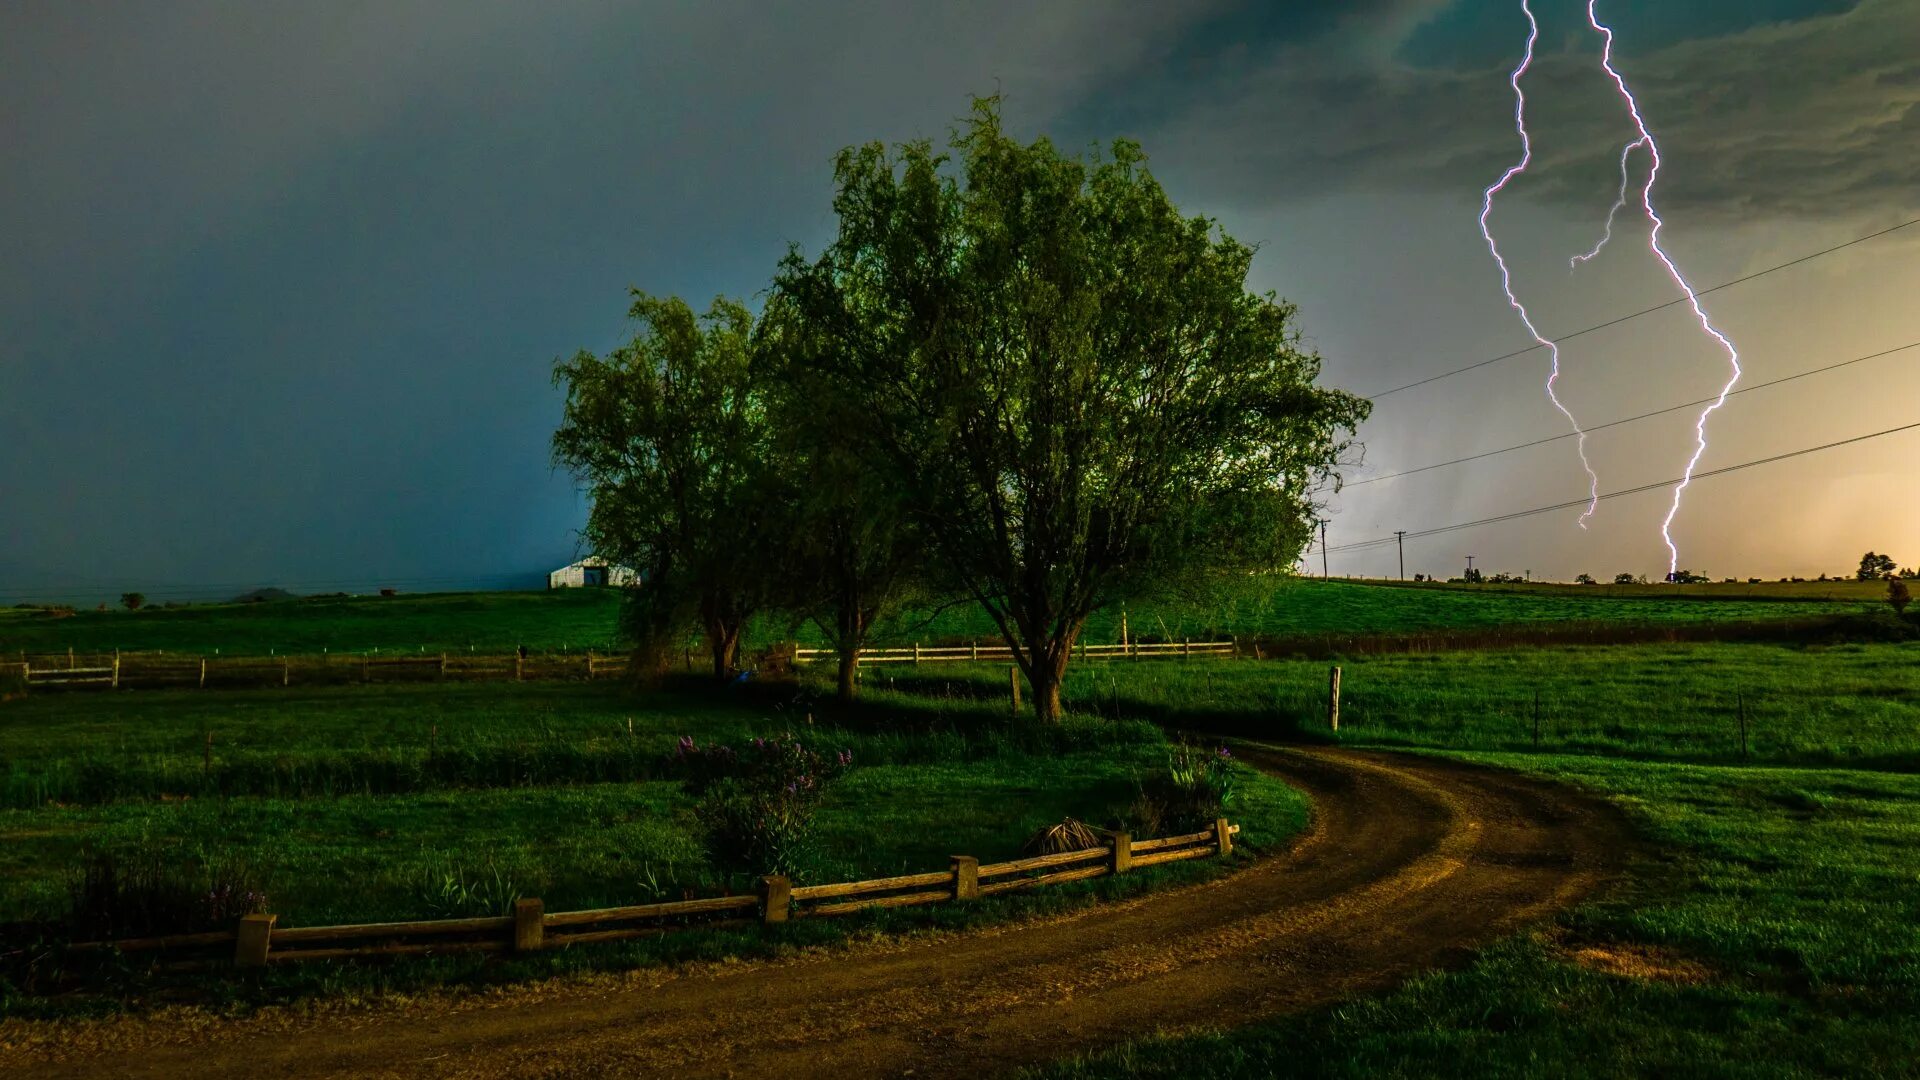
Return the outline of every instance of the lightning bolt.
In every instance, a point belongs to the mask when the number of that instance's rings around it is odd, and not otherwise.
[[[1483,192],[1483,206],[1479,218],[1480,229],[1499,271],[1504,295],[1526,329],[1536,342],[1549,350],[1551,361],[1550,373],[1545,385],[1546,394],[1553,405],[1571,424],[1577,436],[1578,455],[1590,482],[1590,500],[1578,519],[1582,529],[1594,512],[1598,501],[1598,478],[1586,454],[1586,432],[1557,395],[1556,384],[1561,372],[1560,353],[1557,344],[1542,335],[1533,322],[1527,309],[1514,293],[1509,268],[1489,227],[1494,197],[1530,165],[1532,157],[1531,140],[1525,122],[1526,99],[1520,81],[1531,65],[1540,27],[1527,0],[1520,3],[1530,26],[1522,60],[1508,78],[1515,97],[1514,121],[1522,146],[1522,157]]]
[[[1710,415],[1721,407],[1742,374],[1739,353],[1732,341],[1713,324],[1693,288],[1659,241],[1665,223],[1654,208],[1653,191],[1662,164],[1659,148],[1642,115],[1636,99],[1626,81],[1613,64],[1614,31],[1597,18],[1597,0],[1587,0],[1588,24],[1603,37],[1602,67],[1624,101],[1638,137],[1626,145],[1621,154],[1622,181],[1619,198],[1608,215],[1605,234],[1593,250],[1573,259],[1574,265],[1595,257],[1611,238],[1614,218],[1625,205],[1629,181],[1629,158],[1634,150],[1644,147],[1650,160],[1645,182],[1640,191],[1639,201],[1650,223],[1649,246],[1677,287],[1685,294],[1689,306],[1704,333],[1713,338],[1727,354],[1731,373],[1716,398],[1703,409],[1696,422],[1696,445],[1681,479],[1674,489],[1673,499],[1660,531],[1670,555],[1669,577],[1677,572],[1679,558],[1671,527],[1680,509],[1684,493],[1707,446],[1706,427]],[[1532,39],[1530,35],[1528,54],[1531,59]],[[1530,23],[1534,23],[1531,11],[1527,11]],[[1518,92],[1517,71],[1514,84]]]

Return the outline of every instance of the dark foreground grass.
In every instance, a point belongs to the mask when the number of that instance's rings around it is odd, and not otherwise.
[[[1241,1030],[1144,1041],[1033,1074],[1046,1077],[1709,1076],[1912,1076],[1920,1064],[1920,920],[1920,778],[1878,772],[1657,764],[1570,756],[1472,755],[1471,758],[1588,786],[1625,804],[1663,854],[1640,868],[1637,886],[1566,916],[1548,930],[1512,938],[1481,953],[1465,970],[1429,973],[1385,995]]]
[[[57,618],[39,609],[0,609],[0,659],[8,654],[153,650],[214,655],[407,653],[507,652],[522,644],[539,651],[619,648],[619,594],[612,589],[573,589],[538,592],[461,593],[390,597],[324,597],[245,604],[209,604],[170,609],[83,611]],[[1852,590],[1821,594],[1758,593],[1749,598],[1687,588],[1648,595],[1595,590],[1420,587],[1263,576],[1204,599],[1141,601],[1125,606],[1130,635],[1156,641],[1228,635],[1278,637],[1421,632],[1579,622],[1659,625],[1750,622],[1867,611],[1882,606]],[[875,629],[875,645],[998,640],[998,630],[976,605],[903,612]],[[755,622],[748,649],[795,637],[808,645],[822,644],[815,627],[769,618]],[[1119,641],[1122,610],[1097,612],[1085,628],[1088,642]]]

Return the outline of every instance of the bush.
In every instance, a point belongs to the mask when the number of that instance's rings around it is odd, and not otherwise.
[[[1235,763],[1225,746],[1211,751],[1183,742],[1169,752],[1166,774],[1153,776],[1144,782],[1129,816],[1134,829],[1142,838],[1200,831],[1225,814],[1235,804]]]
[[[1886,601],[1893,608],[1896,614],[1903,615],[1911,600],[1911,594],[1909,588],[1903,580],[1896,578],[1888,580]]]
[[[691,738],[683,736],[674,755],[688,791],[698,797],[698,814],[707,831],[707,848],[716,865],[754,875],[781,874],[800,881],[820,863],[813,839],[813,819],[828,786],[851,766],[851,753],[845,749],[829,756],[802,744],[789,735],[773,740],[756,738],[737,751],[723,743],[699,748]]]
[[[266,910],[268,897],[258,875],[242,864],[181,863],[175,856],[154,852],[122,857],[104,853],[94,855],[82,867],[72,886],[68,926],[76,938],[97,940],[191,933],[232,927],[241,916]]]

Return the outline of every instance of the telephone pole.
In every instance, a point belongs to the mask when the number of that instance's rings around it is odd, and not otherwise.
[[[1405,581],[1404,556],[1404,542],[1405,530],[1397,530],[1395,532],[1399,553],[1399,574],[1400,580]]]
[[[1326,530],[1329,523],[1327,519],[1319,519],[1322,544],[1323,568],[1323,580],[1329,579],[1327,556],[1327,541]]]
[[[1473,569],[1473,562],[1476,556],[1470,554],[1465,556],[1467,563],[1467,567],[1468,575],[1470,576]]]

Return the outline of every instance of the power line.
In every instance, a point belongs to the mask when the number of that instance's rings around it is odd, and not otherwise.
[[[1577,437],[1580,432],[1568,432],[1498,449],[1378,476],[1347,482],[1344,486],[1349,488],[1429,471],[1453,465],[1470,462]],[[1751,384],[1728,393],[1729,398],[1892,355],[1920,346],[1920,340],[1903,345],[1761,383]],[[1651,418],[1709,403],[1718,399],[1708,397],[1584,428],[1586,434]]]
[[[1920,223],[1920,217],[1875,232],[1694,292],[1695,297],[1703,296],[1736,286]],[[1371,401],[1530,353],[1544,347],[1536,343],[1520,349],[1373,394],[1365,399]],[[1681,297],[1551,339],[1554,345],[1688,302],[1688,297]]]
[[[1920,420],[1888,429],[1692,474],[1695,481],[1731,473],[1920,428]],[[1415,538],[1426,537],[1558,511],[1587,506],[1590,499],[1584,498],[1418,531],[1406,531],[1405,536]],[[1597,498],[1603,501],[1670,487],[1680,482],[1680,477],[1601,494]],[[1332,550],[1349,551],[1395,544],[1399,539],[1395,534],[1370,540],[1354,542]]]

